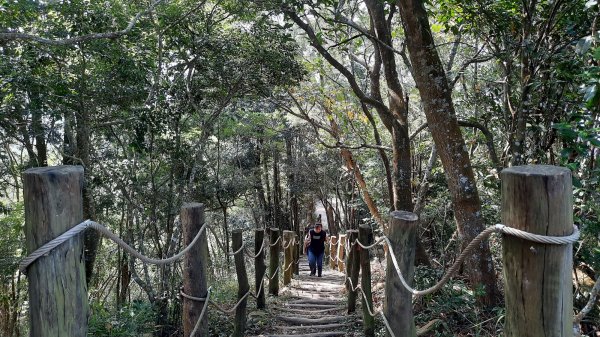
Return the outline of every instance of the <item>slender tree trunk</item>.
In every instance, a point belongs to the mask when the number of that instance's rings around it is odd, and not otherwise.
[[[423,0],[398,0],[399,5],[416,83],[420,93],[429,127],[446,174],[450,194],[453,201],[459,234],[463,240],[463,247],[484,229],[480,201],[472,167],[455,113],[451,93],[443,67],[435,46]],[[485,286],[485,294],[479,299],[485,304],[495,304],[498,297],[498,290],[489,247],[486,240],[477,252],[465,262],[464,269],[474,287]]]
[[[86,181],[91,181],[92,170],[90,158],[91,148],[91,129],[90,112],[86,105],[85,97],[87,90],[87,82],[86,73],[87,63],[83,43],[79,46],[81,59],[78,92],[78,110],[76,113],[76,137],[77,147],[76,156],[84,168],[85,177]],[[98,232],[94,230],[86,230],[84,235],[85,257],[86,281],[89,285],[92,279],[95,261],[100,239]],[[83,212],[84,219],[95,219],[95,212],[90,185],[86,184],[83,188]]]

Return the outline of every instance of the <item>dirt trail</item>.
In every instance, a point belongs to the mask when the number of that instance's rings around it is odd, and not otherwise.
[[[310,276],[310,271],[305,257],[300,260],[300,275],[295,277],[290,285],[282,289],[280,298],[269,311],[273,317],[273,323],[268,332],[264,332],[260,337],[282,337],[286,336],[307,337],[348,336],[360,336],[361,317],[355,313],[347,314],[346,292],[344,285],[345,275],[341,272],[324,267],[323,277]]]

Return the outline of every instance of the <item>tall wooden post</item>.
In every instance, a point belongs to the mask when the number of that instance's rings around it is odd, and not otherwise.
[[[374,311],[373,306],[371,284],[370,252],[370,250],[365,249],[361,249],[360,254],[361,280],[361,287],[366,296],[366,302],[364,297],[362,297],[363,319],[363,323],[364,335],[367,337],[374,337],[374,317],[371,316],[368,308]],[[359,228],[359,240],[364,246],[372,244],[372,229],[367,225],[361,225]]]
[[[345,260],[344,262],[346,250],[345,252],[346,246],[346,234],[339,234],[338,242],[337,255],[337,263],[338,271],[343,272],[345,271]]]
[[[63,336],[67,337],[86,336],[89,310],[83,255],[83,235],[79,235],[63,243],[33,263],[28,269],[30,337],[55,336]],[[27,251],[31,253],[40,247],[83,221],[82,190],[84,182],[84,169],[80,166],[59,166],[27,169],[23,174],[23,181],[25,213],[25,235]]]
[[[336,269],[337,265],[337,243],[338,241],[336,236],[331,236],[330,243],[330,268],[332,269]]]
[[[297,233],[294,232],[293,258],[294,260],[293,271],[294,275],[299,275],[299,259],[300,251],[302,248],[302,244]]]
[[[413,315],[412,306],[412,294],[403,286],[397,273],[389,253],[388,252],[387,261],[384,306],[384,313],[395,336],[416,336],[416,332]],[[389,240],[400,269],[407,283],[412,286],[414,274],[414,265],[418,216],[414,213],[403,211],[394,211],[390,213],[390,223],[388,235]]]
[[[279,255],[281,244],[279,243],[275,244],[278,240],[280,236],[279,230],[276,228],[270,228],[270,251],[269,274],[270,279],[269,284],[269,294],[276,296],[278,296],[279,288],[279,270],[277,270],[279,265]]]
[[[208,248],[206,230],[201,235],[197,244],[185,254],[183,264],[183,290],[185,294],[195,297],[206,297],[207,293],[207,278]],[[183,232],[184,245],[188,246],[196,236],[198,232],[205,222],[204,211],[204,205],[199,203],[186,203],[181,208],[180,215]],[[183,301],[183,319],[184,336],[190,336],[196,324],[203,307],[205,303],[184,298]],[[198,335],[208,335],[208,315],[205,314],[199,327]]]
[[[346,234],[348,235],[349,239],[349,253],[347,258],[346,273],[346,277],[350,279],[351,283],[346,280],[346,288],[348,291],[348,313],[353,313],[356,309],[356,305],[357,291],[352,291],[351,287],[357,287],[358,283],[358,279],[360,268],[360,246],[354,242],[358,239],[358,230],[348,230]]]
[[[572,245],[545,245],[505,235],[503,245],[503,265],[506,311],[504,334],[508,337],[561,337],[573,335],[572,282],[571,276],[573,264]],[[573,233],[572,179],[570,169],[553,166],[539,165],[510,167],[501,171],[502,183],[502,221],[504,225],[535,234],[554,236],[565,236]]]
[[[266,307],[265,294],[266,283],[264,280],[266,270],[265,259],[265,255],[266,247],[264,247],[259,255],[259,252],[264,244],[264,229],[255,229],[255,255],[258,254],[255,258],[255,290],[257,293],[257,297],[256,301],[258,309],[263,309]]]
[[[249,291],[249,284],[245,264],[244,253],[241,251],[234,256],[235,265],[238,282],[238,301],[242,299],[245,294]],[[234,331],[232,336],[237,337],[243,337],[245,332],[247,311],[247,297],[242,300],[236,310],[234,325]],[[232,232],[232,247],[233,251],[239,250],[243,244],[242,229],[237,229]]]
[[[331,238],[330,237],[330,242],[327,244],[325,244],[325,249],[324,254],[323,265],[325,266],[329,264],[330,262],[331,257],[330,254]]]
[[[293,237],[294,231],[283,230],[283,246],[285,247],[284,252],[284,262],[283,266],[284,270],[283,274],[284,276],[283,282],[284,286],[289,284],[291,282],[293,270],[292,271],[293,265],[293,254],[292,250],[294,249],[293,244]]]

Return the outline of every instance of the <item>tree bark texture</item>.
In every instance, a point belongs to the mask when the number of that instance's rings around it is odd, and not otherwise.
[[[484,229],[480,201],[472,167],[455,113],[451,93],[443,67],[435,47],[423,0],[399,0],[398,3],[406,36],[406,41],[412,63],[415,80],[419,90],[428,123],[445,172],[451,197],[453,202],[459,234],[463,240],[463,247]],[[498,290],[489,247],[486,241],[481,243],[478,251],[465,261],[464,270],[469,276],[471,284],[476,287],[485,286],[485,295],[478,300],[485,304],[497,303]]]

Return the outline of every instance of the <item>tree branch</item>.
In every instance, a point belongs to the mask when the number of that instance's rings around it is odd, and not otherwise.
[[[157,5],[158,5],[165,0],[155,0],[146,10],[139,12],[136,16],[131,19],[125,29],[115,32],[95,33],[64,39],[50,39],[31,34],[13,31],[9,31],[0,33],[0,41],[29,41],[47,45],[62,46],[72,45],[83,42],[100,39],[116,39],[129,33],[134,27],[141,17],[153,11]]]

